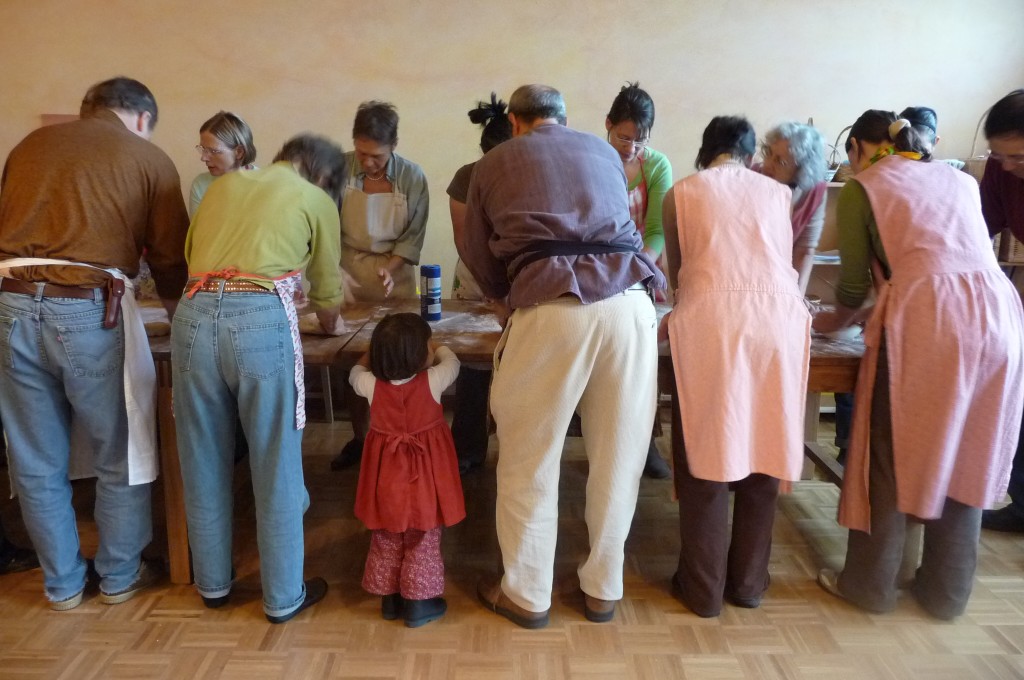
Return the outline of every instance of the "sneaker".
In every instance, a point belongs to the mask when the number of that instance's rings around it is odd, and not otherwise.
[[[98,598],[101,603],[109,605],[119,604],[131,599],[142,590],[153,585],[161,578],[161,574],[159,570],[146,561],[142,561],[138,572],[135,579],[129,586],[122,590],[114,593],[107,593],[101,590]]]
[[[643,472],[643,476],[654,479],[669,479],[673,476],[670,467],[660,453],[653,438],[650,442],[645,465]]]
[[[443,617],[447,608],[446,601],[440,597],[423,600],[404,600],[404,614],[405,626],[409,628],[416,628]]]
[[[363,450],[364,443],[363,439],[354,438],[344,445],[339,454],[331,461],[330,466],[331,470],[336,471],[342,470],[353,466],[360,462]]]
[[[838,585],[838,572],[830,568],[823,568],[819,570],[817,577],[817,582],[822,589],[834,596],[841,599],[846,600],[846,598],[840,591]]]
[[[79,606],[83,600],[84,588],[83,590],[68,598],[56,601],[50,601],[49,605],[51,610],[56,611],[65,611],[73,609]]]
[[[982,514],[981,526],[985,529],[994,531],[1014,533],[1024,533],[1024,515],[1013,502],[1011,504],[996,510],[984,510]]]
[[[316,577],[305,581],[305,597],[302,603],[294,610],[286,614],[277,616],[266,614],[267,620],[273,624],[279,624],[287,622],[306,609],[314,605],[324,598],[328,588],[328,586],[324,578]]]

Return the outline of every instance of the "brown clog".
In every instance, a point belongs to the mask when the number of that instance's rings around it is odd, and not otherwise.
[[[501,576],[481,578],[478,583],[477,592],[480,602],[487,608],[511,621],[521,627],[528,629],[539,629],[547,626],[549,622],[549,609],[542,612],[531,612],[520,607],[510,600],[501,587]]]
[[[596,623],[602,623],[611,621],[614,616],[617,601],[613,600],[603,600],[584,593],[585,607],[585,616],[587,620]]]

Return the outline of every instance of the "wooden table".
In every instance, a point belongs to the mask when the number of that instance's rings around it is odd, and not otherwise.
[[[172,374],[169,337],[151,338],[150,343],[157,366],[158,386],[158,414],[162,480],[164,492],[171,580],[175,583],[191,583],[187,530],[182,485],[171,405]],[[858,342],[840,342],[814,337],[811,351],[807,403],[806,452],[810,460],[828,473],[828,461],[835,461],[817,448],[816,440],[819,396],[821,392],[848,392],[853,390],[863,345]],[[354,303],[343,312],[348,331],[337,337],[303,335],[303,354],[307,365],[350,368],[368,348],[373,327],[388,312],[419,312],[419,303],[416,299],[381,303]],[[481,302],[443,300],[441,320],[431,322],[434,340],[452,349],[463,363],[490,365],[501,330],[490,305]],[[659,345],[659,381],[674,395],[671,358],[667,343]],[[679,437],[678,418],[673,417],[673,438]],[[670,309],[667,305],[658,305],[659,318]]]

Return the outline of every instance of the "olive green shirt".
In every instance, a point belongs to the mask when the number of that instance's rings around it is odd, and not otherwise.
[[[237,269],[241,279],[250,280],[272,290],[273,284],[265,279],[278,278],[293,271],[303,270],[310,287],[308,297],[314,310],[339,306],[342,300],[340,272],[340,219],[337,206],[323,190],[302,178],[289,162],[281,161],[259,170],[240,170],[226,174],[211,184],[196,213],[188,232],[184,248],[190,275],[194,277],[231,268]]]
[[[872,258],[879,259],[887,279],[891,272],[870,203],[864,187],[854,179],[850,179],[840,191],[837,204],[837,221],[839,248],[841,263],[839,281],[836,290],[837,301],[843,306],[855,309],[860,307],[868,296],[872,288],[871,264]]]

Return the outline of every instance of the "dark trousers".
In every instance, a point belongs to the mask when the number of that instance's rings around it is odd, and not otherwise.
[[[839,589],[848,600],[869,611],[884,612],[895,609],[908,517],[898,510],[893,455],[888,363],[884,343],[880,354],[873,395],[871,422],[869,485],[871,533],[850,530],[846,562],[839,579]],[[980,530],[981,510],[946,498],[941,518],[924,521],[924,548],[920,567],[917,571],[912,592],[924,609],[933,616],[944,619],[952,618],[964,612],[973,584]]]
[[[1022,429],[1022,433],[1017,446],[1012,465],[1008,488],[1008,493],[1011,499],[1011,505],[1018,514],[1024,517],[1024,429]]]
[[[848,448],[851,428],[854,397],[854,393],[834,393],[835,409],[835,438],[834,442],[836,447],[844,450]]]
[[[716,616],[720,613],[724,599],[759,600],[768,586],[768,567],[772,542],[772,532],[779,481],[766,475],[756,473],[733,483],[702,480],[692,476],[687,464],[684,447],[681,443],[673,447],[676,489],[679,499],[680,533],[680,555],[675,584],[685,603],[694,613],[705,617]],[[729,491],[735,492],[731,538],[729,530]]]
[[[486,457],[488,442],[488,399],[491,376],[491,371],[468,368],[463,365],[456,382],[455,404],[451,429],[458,460],[475,467],[483,463]]]

